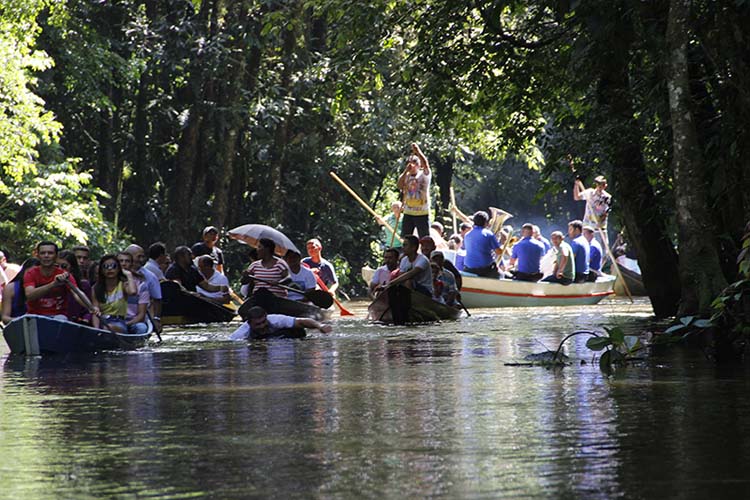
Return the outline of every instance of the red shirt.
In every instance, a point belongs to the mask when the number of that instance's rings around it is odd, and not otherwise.
[[[27,313],[49,316],[60,315],[67,315],[68,288],[64,286],[53,287],[43,298],[32,301],[27,301]],[[49,276],[44,276],[41,270],[41,266],[35,266],[25,273],[23,285],[25,289],[30,286],[37,288],[48,284],[54,281],[56,276],[65,272],[62,268],[54,268],[53,273]],[[78,286],[72,275],[69,278],[72,284]]]

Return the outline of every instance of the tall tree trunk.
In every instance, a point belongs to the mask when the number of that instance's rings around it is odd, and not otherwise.
[[[687,49],[689,41],[689,26],[688,22],[689,0],[670,0],[667,35],[669,75],[667,85],[669,94],[670,112],[672,122],[673,164],[680,258],[679,272],[682,290],[679,314],[702,313],[708,312],[712,301],[726,286],[718,255],[715,230],[710,223],[711,219],[706,196],[701,152],[692,111]]]
[[[190,66],[189,100],[190,106],[188,110],[187,119],[178,142],[178,149],[175,160],[174,176],[168,198],[170,210],[176,216],[170,217],[171,231],[171,242],[180,244],[190,241],[193,220],[192,201],[195,193],[194,180],[196,170],[200,168],[201,153],[200,148],[200,140],[203,123],[204,80],[206,73],[202,67],[202,60],[198,57]],[[217,0],[204,0],[196,17],[195,25],[196,31],[204,33],[208,36],[211,13],[215,10]]]
[[[655,314],[660,317],[673,316],[677,311],[680,294],[677,257],[666,229],[665,218],[660,210],[647,175],[641,144],[641,130],[635,118],[629,83],[629,55],[632,42],[633,23],[628,14],[627,2],[618,2],[609,10],[611,27],[603,37],[597,51],[599,79],[598,99],[610,121],[607,128],[610,132],[614,190],[618,197],[615,203],[624,221],[630,242],[636,249],[645,287],[648,291]]]

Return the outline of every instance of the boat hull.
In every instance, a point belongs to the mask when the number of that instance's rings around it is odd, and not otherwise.
[[[162,294],[162,306],[161,321],[163,325],[181,325],[203,323],[229,322],[236,316],[237,312],[235,308],[222,305],[208,299],[186,291],[178,283],[164,280],[161,284]]]
[[[462,302],[468,308],[529,307],[591,305],[596,304],[604,298],[613,294],[614,276],[601,277],[594,283],[571,284],[566,286],[553,283],[514,281],[515,280],[483,278],[462,273],[463,277],[463,287],[461,291]]]
[[[368,320],[372,321],[398,325],[416,323],[423,323],[444,320],[451,320],[459,318],[462,310],[436,302],[427,296],[402,286],[396,286],[385,290],[368,306]]]
[[[151,327],[147,333],[142,335],[120,334],[50,317],[37,315],[26,315],[13,319],[5,328],[3,333],[11,353],[31,355],[74,353],[89,353],[107,350],[133,349],[143,346],[151,334]]]
[[[244,317],[245,311],[254,306],[260,306],[269,314],[282,314],[299,318],[310,318],[319,321],[323,321],[331,319],[333,313],[333,309],[323,309],[314,305],[279,297],[270,292],[265,289],[260,289],[241,305],[237,313]]]
[[[647,296],[647,292],[643,284],[642,277],[641,275],[620,265],[619,269],[623,279],[627,285],[630,295],[635,296]],[[614,284],[614,291],[617,296],[626,296],[628,295],[622,282],[619,277]]]

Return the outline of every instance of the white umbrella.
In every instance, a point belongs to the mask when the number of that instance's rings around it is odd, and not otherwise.
[[[259,240],[263,238],[271,239],[276,244],[275,253],[280,256],[284,256],[288,250],[292,250],[301,254],[301,253],[288,237],[279,231],[269,226],[260,224],[246,224],[235,228],[229,231],[228,236],[256,248],[259,246]]]

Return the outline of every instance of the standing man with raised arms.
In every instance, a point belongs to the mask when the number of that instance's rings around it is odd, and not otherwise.
[[[431,170],[428,161],[417,144],[413,142],[411,146],[413,154],[408,157],[406,168],[403,173],[399,176],[397,184],[403,196],[404,202],[402,218],[403,217],[402,236],[411,235],[416,227],[419,237],[430,236],[430,226],[429,222]]]

